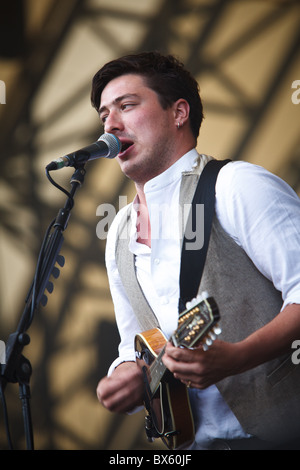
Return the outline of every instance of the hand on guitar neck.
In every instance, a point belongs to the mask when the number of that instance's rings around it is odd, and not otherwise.
[[[162,360],[165,366],[173,373],[174,377],[189,387],[192,388],[204,389],[218,382],[229,375],[233,375],[237,372],[234,367],[237,355],[236,350],[236,345],[218,340],[216,340],[212,348],[204,351],[202,347],[198,347],[191,350],[186,348],[179,348],[175,347],[169,342],[166,344],[165,353]]]

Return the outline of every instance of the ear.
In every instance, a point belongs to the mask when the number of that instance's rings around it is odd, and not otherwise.
[[[187,120],[189,119],[190,107],[188,103],[185,99],[182,98],[178,100],[173,104],[174,114],[174,115],[176,122],[180,122],[181,126],[186,123]]]

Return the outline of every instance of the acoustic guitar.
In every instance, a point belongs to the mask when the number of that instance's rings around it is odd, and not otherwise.
[[[159,328],[154,328],[137,335],[135,339],[136,360],[144,375],[144,406],[146,411],[145,424],[145,429],[148,441],[153,442],[155,438],[160,438],[169,449],[176,449],[185,448],[194,441],[194,423],[190,405],[188,389],[181,381],[175,379],[163,364],[162,359],[165,349],[167,339]],[[174,346],[191,348],[202,346],[204,350],[208,348],[221,331],[217,323],[220,318],[219,310],[214,299],[205,292],[186,304],[186,310],[179,315],[178,327],[171,337],[170,340]]]

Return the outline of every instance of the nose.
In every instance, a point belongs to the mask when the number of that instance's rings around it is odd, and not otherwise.
[[[116,110],[111,110],[109,114],[106,118],[105,120],[104,127],[105,132],[110,133],[114,131],[121,130],[123,130],[124,126],[120,115]]]

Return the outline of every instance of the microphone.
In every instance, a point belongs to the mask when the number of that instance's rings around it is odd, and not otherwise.
[[[93,160],[102,157],[111,159],[117,156],[121,149],[121,142],[115,135],[106,133],[99,137],[98,141],[74,152],[66,155],[55,160],[50,163],[45,167],[47,171],[62,169],[60,168],[71,166],[69,167],[75,166],[78,164],[83,164],[90,160]]]

